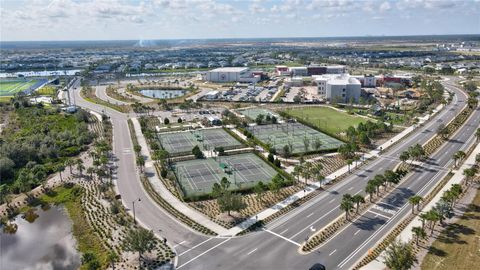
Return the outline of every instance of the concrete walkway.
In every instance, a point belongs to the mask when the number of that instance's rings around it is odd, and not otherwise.
[[[213,231],[221,236],[228,235],[227,229],[212,221],[206,216],[197,211],[194,210],[181,201],[176,197],[164,186],[162,181],[159,178],[156,171],[154,166],[154,162],[151,158],[150,152],[145,139],[141,131],[141,128],[137,118],[131,118],[135,130],[135,134],[137,138],[138,143],[141,147],[141,153],[145,158],[145,173],[147,176],[149,181],[153,187],[156,193],[158,194],[165,200],[173,207],[187,216],[193,220],[206,227]]]
[[[463,170],[472,167],[475,163],[476,155],[480,153],[480,144],[477,145],[470,155],[467,158],[459,169],[455,171],[454,175],[448,182],[437,194],[422,210],[421,212],[427,212],[433,208],[436,203],[440,201],[443,194],[446,190],[450,189],[453,184],[461,184],[464,179]],[[413,227],[421,227],[422,223],[418,214],[412,221],[400,234],[397,239],[403,242],[411,241],[414,237],[412,230]],[[385,269],[386,267],[383,262],[383,260],[375,260],[370,263],[362,268],[362,269],[366,270]],[[381,257],[382,255],[378,256]]]

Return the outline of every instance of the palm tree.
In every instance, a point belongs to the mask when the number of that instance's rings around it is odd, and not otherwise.
[[[424,229],[425,225],[425,221],[428,220],[428,214],[426,213],[420,213],[419,217],[421,221],[422,225],[421,228]]]
[[[412,214],[414,214],[414,210],[415,206],[417,206],[417,210],[420,210],[418,209],[420,202],[424,199],[420,196],[416,195],[412,196],[408,199],[409,202],[412,206]]]
[[[78,159],[75,161],[76,165],[78,171],[80,176],[82,176],[83,172],[83,171],[85,168],[85,166],[83,164],[83,160],[79,158],[80,159]]]
[[[373,180],[377,186],[377,194],[379,191],[379,187],[385,184],[386,182],[385,177],[382,175],[375,175],[374,179]]]
[[[431,210],[427,212],[427,219],[430,223],[431,234],[433,234],[434,228],[436,224],[440,219],[441,218],[439,213],[435,209],[431,209]]]
[[[476,169],[475,167],[471,167],[471,168],[464,169],[463,174],[465,177],[465,184],[468,186],[470,179],[472,179],[476,174]]]
[[[420,237],[422,239],[426,238],[427,234],[426,233],[422,227],[414,227],[413,226],[412,231],[415,236],[416,240],[416,243],[417,247],[419,245],[419,241]]]
[[[69,158],[69,159],[66,160],[64,164],[64,165],[69,167],[70,174],[73,174],[72,170],[72,166],[75,165],[75,161],[74,160]]]
[[[292,174],[295,176],[296,176],[297,180],[298,183],[301,180],[299,179],[302,173],[302,169],[301,165],[296,165],[293,170]]]
[[[477,128],[476,133],[475,131],[476,141],[479,142],[480,140],[480,128]]]
[[[356,203],[356,213],[358,214],[359,209],[359,205],[362,203],[365,203],[365,200],[363,196],[359,194],[352,196],[352,202],[355,203]]]
[[[91,180],[92,179],[93,181],[93,178],[94,180],[93,175],[95,171],[94,167],[88,167],[86,171],[87,174],[89,174]]]
[[[386,170],[384,174],[385,178],[387,182],[387,183],[396,184],[399,182],[400,178],[399,178],[398,174],[391,170]]]
[[[457,167],[457,160],[461,160],[466,156],[465,152],[461,151],[457,151],[453,156],[454,162],[454,167]]]
[[[340,209],[344,211],[345,211],[346,215],[346,219],[349,220],[349,214],[353,207],[353,203],[352,198],[350,194],[344,194],[340,205]]]
[[[353,162],[353,159],[347,159],[346,162],[348,166],[348,173],[350,173],[350,167]]]
[[[370,200],[370,202],[372,202],[373,196],[373,192],[374,194],[377,190],[375,184],[370,180],[367,184],[365,188],[365,192],[369,194]]]
[[[60,179],[62,183],[63,181],[62,173],[65,169],[65,167],[63,165],[58,165],[57,164],[56,169],[59,173]]]

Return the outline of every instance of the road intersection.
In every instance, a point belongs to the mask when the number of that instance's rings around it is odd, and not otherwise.
[[[383,153],[378,157],[303,205],[272,222],[262,230],[239,237],[209,237],[200,235],[176,220],[155,204],[142,187],[134,163],[131,141],[127,123],[127,115],[83,100],[79,95],[78,81],[76,84],[77,90],[73,91],[79,106],[98,112],[104,112],[111,118],[114,129],[114,152],[117,158],[117,173],[116,186],[125,206],[129,208],[129,202],[141,198],[142,202],[136,209],[136,216],[142,225],[167,239],[176,252],[178,269],[305,269],[318,262],[326,265],[328,269],[349,269],[377,242],[409,213],[408,198],[413,194],[425,195],[448,173],[448,169],[452,162],[451,156],[457,151],[474,143],[474,129],[479,126],[480,112],[476,109],[473,114],[455,135],[430,157],[423,167],[409,174],[394,191],[349,225],[338,232],[315,251],[306,255],[300,255],[298,251],[300,245],[317,230],[323,227],[342,214],[338,206],[343,193],[362,194],[367,181],[374,176],[394,167],[399,161],[399,154],[415,143],[423,144],[435,135],[438,126],[451,120],[461,111],[465,104],[466,95],[450,82],[443,82],[447,89],[455,93],[455,99],[430,121],[416,130],[409,136]]]

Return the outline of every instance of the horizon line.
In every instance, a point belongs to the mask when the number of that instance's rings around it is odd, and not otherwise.
[[[480,36],[480,33],[464,33],[462,34],[420,34],[398,35],[374,35],[352,36],[303,36],[281,37],[232,37],[200,38],[176,38],[154,39],[94,39],[60,40],[62,39],[56,40],[0,40],[0,43],[7,42],[68,42],[109,41],[137,41],[141,40],[152,41],[164,41],[187,40],[236,40],[269,39],[303,39],[326,38],[383,38],[406,37],[425,37],[448,36]]]

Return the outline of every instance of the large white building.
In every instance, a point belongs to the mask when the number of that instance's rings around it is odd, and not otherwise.
[[[318,88],[318,94],[322,97],[331,102],[333,101],[338,102],[345,103],[351,101],[358,102],[360,97],[361,91],[361,84],[359,80],[353,77],[348,74],[326,74],[324,75],[312,76]]]
[[[206,73],[205,80],[213,82],[257,82],[260,80],[260,76],[254,76],[252,72],[248,67],[221,67],[223,68],[218,68],[211,70]]]

